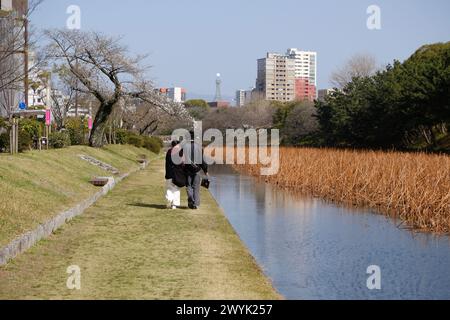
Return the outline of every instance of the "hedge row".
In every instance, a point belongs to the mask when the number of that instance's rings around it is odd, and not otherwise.
[[[88,135],[87,122],[84,118],[71,118],[66,121],[65,129],[58,131],[53,131],[49,136],[49,146],[56,149],[68,147],[72,145],[84,145],[88,143],[87,139]],[[32,119],[21,119],[19,127],[19,151],[21,152],[38,147],[38,139],[43,136],[44,126],[42,122]],[[154,153],[159,154],[163,146],[163,141],[156,137],[142,136],[130,131],[119,129],[116,133],[116,139],[115,143],[120,144],[128,144],[147,149]],[[0,118],[0,152],[6,152],[9,148],[9,124]]]
[[[142,136],[130,131],[121,129],[116,132],[116,142],[119,144],[128,144],[133,145],[140,148],[145,148],[154,153],[159,154],[164,145],[162,140],[156,137]]]

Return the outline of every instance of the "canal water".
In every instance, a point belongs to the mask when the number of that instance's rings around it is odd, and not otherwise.
[[[350,299],[450,299],[450,239],[429,234],[419,234],[398,228],[398,222],[368,211],[353,209],[284,191],[246,176],[240,176],[227,166],[216,166],[211,169],[212,179],[211,192],[226,214],[234,228],[264,271],[271,278],[276,289],[287,299]],[[367,284],[368,278],[372,275],[367,273],[369,266],[378,266],[380,270],[381,290],[369,290]]]

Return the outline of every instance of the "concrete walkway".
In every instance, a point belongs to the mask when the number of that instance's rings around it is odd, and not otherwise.
[[[150,165],[148,169],[135,174],[124,181],[83,215],[64,227],[60,231],[0,269],[0,299],[280,299],[278,295],[241,242],[210,194],[204,190],[202,208],[197,211],[182,209],[173,211],[165,209],[164,200],[163,160],[158,160]],[[81,290],[68,290],[67,285],[69,266],[78,266],[81,272]]]

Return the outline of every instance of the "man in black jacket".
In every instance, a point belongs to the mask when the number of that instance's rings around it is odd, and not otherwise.
[[[188,204],[190,209],[197,210],[201,203],[200,195],[201,183],[202,180],[201,175],[202,170],[208,177],[208,166],[204,159],[203,149],[200,145],[195,142],[195,138],[193,133],[191,133],[192,139],[190,143],[186,143],[183,148],[184,157],[185,161],[185,166],[184,166],[187,177],[187,184]]]

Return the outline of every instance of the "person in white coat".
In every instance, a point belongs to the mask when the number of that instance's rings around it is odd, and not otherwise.
[[[166,193],[167,207],[174,210],[181,206],[181,193],[180,188],[186,187],[186,180],[184,176],[184,171],[182,167],[184,165],[177,165],[173,162],[174,156],[178,153],[180,156],[182,153],[182,149],[180,146],[178,141],[174,141],[172,144],[172,148],[167,152],[166,157],[166,173],[165,177],[166,181]]]

